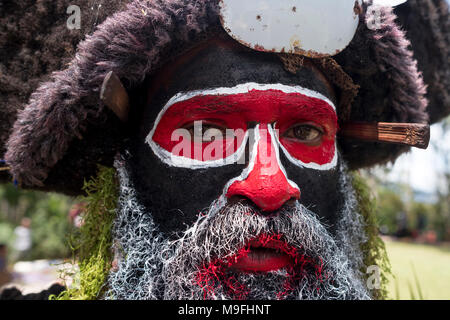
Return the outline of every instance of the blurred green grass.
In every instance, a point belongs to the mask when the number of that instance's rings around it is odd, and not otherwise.
[[[389,277],[390,282],[388,287],[390,299],[399,299],[404,300],[425,299],[450,300],[450,245],[435,246],[395,241],[389,239],[385,239],[387,252],[392,266],[392,272],[395,278]]]

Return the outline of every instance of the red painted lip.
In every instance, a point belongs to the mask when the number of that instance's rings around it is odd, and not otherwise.
[[[284,242],[277,240],[270,240],[264,243],[260,241],[254,240],[249,242],[249,243],[245,250],[234,259],[234,263],[230,264],[230,268],[238,271],[251,273],[254,272],[267,272],[281,269],[293,264],[293,260],[291,256],[282,251],[285,246]]]

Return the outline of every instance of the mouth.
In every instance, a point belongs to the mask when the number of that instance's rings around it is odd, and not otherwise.
[[[235,271],[250,273],[275,271],[295,265],[291,250],[287,250],[287,244],[279,239],[261,237],[251,241],[242,249],[237,254],[229,265],[229,268]]]
[[[234,254],[224,259],[217,259],[210,262],[202,267],[196,276],[196,283],[203,288],[205,296],[210,295],[214,290],[214,284],[217,280],[235,299],[244,299],[251,290],[239,281],[238,274],[264,274],[272,271],[283,270],[286,272],[283,286],[283,290],[277,293],[277,297],[282,298],[297,287],[299,282],[306,275],[315,275],[321,282],[323,277],[323,264],[321,259],[316,260],[306,255],[302,248],[298,248],[291,245],[286,242],[281,234],[267,234],[263,233],[246,243]]]

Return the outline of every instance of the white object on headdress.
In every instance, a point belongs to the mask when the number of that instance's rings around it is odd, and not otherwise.
[[[229,35],[239,42],[253,49],[262,51],[295,53],[311,57],[331,56],[340,52],[350,43],[354,36],[359,22],[359,18],[358,1],[351,0],[254,0],[220,0],[220,13],[222,25]]]

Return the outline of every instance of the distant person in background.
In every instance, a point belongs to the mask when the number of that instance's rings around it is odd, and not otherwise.
[[[396,218],[397,222],[397,230],[395,234],[396,237],[401,238],[405,237],[409,237],[411,234],[408,228],[408,218],[405,212],[403,212],[403,211],[399,213]]]
[[[421,213],[420,212],[417,216],[416,221],[416,228],[412,231],[412,235],[413,239],[417,240],[421,240],[420,239],[424,233],[427,225],[427,218],[425,214]]]
[[[3,271],[7,266],[7,249],[5,244],[0,244],[0,271]]]
[[[28,254],[31,247],[31,218],[23,218],[20,225],[14,229],[14,233],[15,237],[14,248],[16,252],[15,257],[15,261],[23,260]]]
[[[80,228],[82,226],[83,222],[83,213],[85,209],[85,203],[78,203],[74,205],[73,205],[70,210],[69,213],[69,220],[76,228]]]

